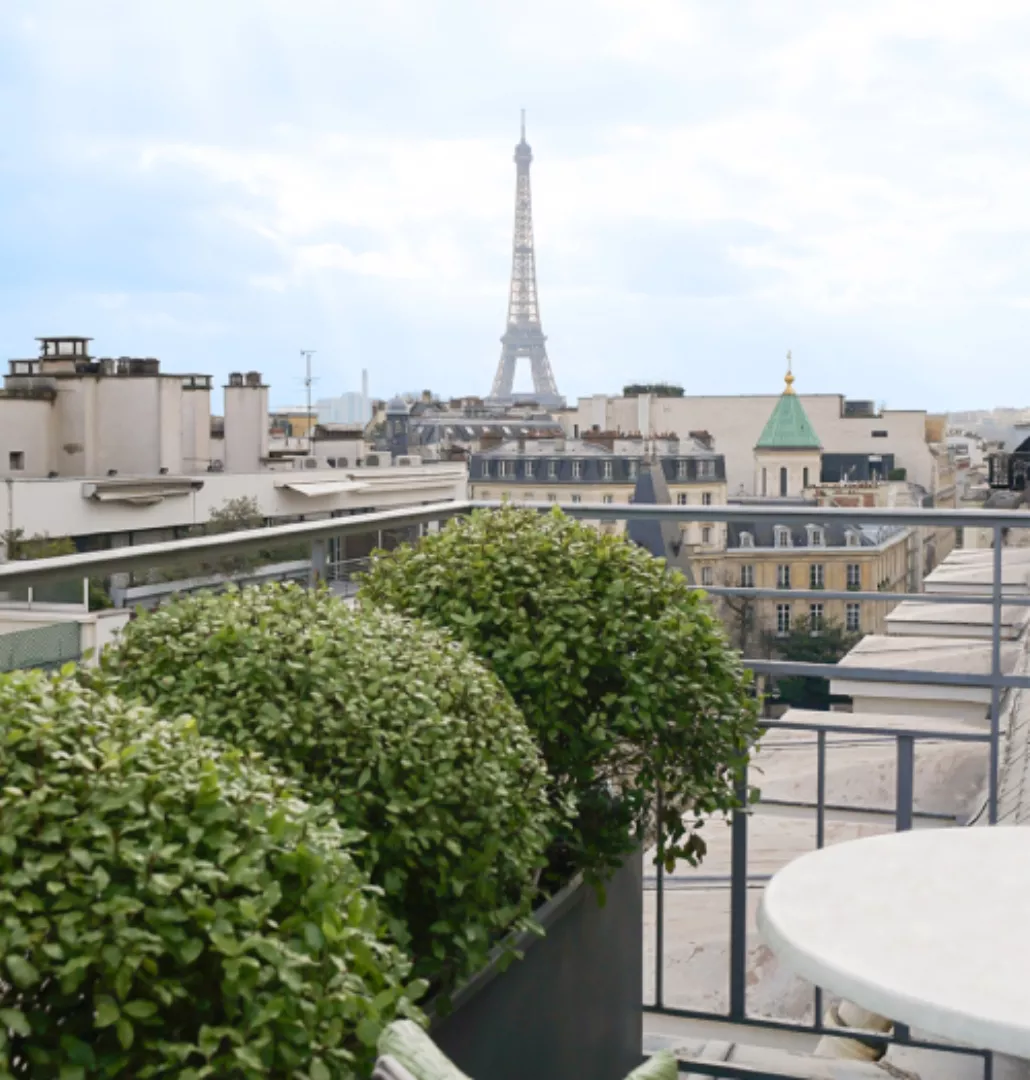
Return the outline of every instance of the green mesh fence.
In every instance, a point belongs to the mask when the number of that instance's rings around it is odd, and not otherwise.
[[[0,635],[0,673],[25,668],[56,668],[67,662],[77,660],[81,652],[80,627],[77,622],[68,622],[34,628]]]

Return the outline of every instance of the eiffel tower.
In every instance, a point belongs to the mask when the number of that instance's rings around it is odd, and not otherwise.
[[[506,330],[501,339],[502,351],[489,400],[511,403],[518,397],[530,397],[544,406],[564,406],[564,400],[558,393],[545,345],[546,337],[542,330],[538,303],[532,218],[530,179],[531,149],[525,138],[525,110],[522,110],[521,138],[515,149],[514,160],[516,167],[516,197],[511,279]],[[534,389],[533,395],[513,395],[513,388],[516,365],[519,358],[529,358]]]

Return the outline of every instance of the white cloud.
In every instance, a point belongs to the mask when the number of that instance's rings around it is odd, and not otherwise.
[[[895,341],[900,353],[919,335],[929,353],[958,357],[977,348],[976,332],[1000,309],[1021,313],[1030,294],[1030,261],[1012,237],[1030,229],[1030,147],[1024,131],[1030,81],[1022,44],[1030,34],[1030,11],[1022,0],[859,0],[830,4],[810,0],[712,5],[696,0],[528,0],[517,9],[458,0],[351,5],[315,0],[136,5],[127,0],[98,0],[91,10],[57,1],[16,4],[7,35],[38,64],[37,130],[60,167],[129,176],[141,191],[187,192],[201,216],[217,220],[271,256],[260,268],[222,252],[227,275],[262,300],[322,304],[327,325],[338,325],[341,282],[360,278],[382,290],[385,320],[409,320],[413,338],[428,321],[466,328],[503,306],[513,189],[511,150],[519,105],[529,106],[542,303],[572,353],[617,311],[609,354],[580,361],[579,387],[615,371],[649,319],[676,344],[696,318],[709,319],[709,339],[741,350],[737,333],[745,322],[779,334],[782,320],[834,333],[842,318]],[[703,257],[726,281],[718,302],[695,295],[682,263]],[[674,238],[646,277],[669,283],[653,294],[631,273],[663,232]],[[440,354],[439,365],[482,361]],[[962,328],[940,328],[960,311]]]

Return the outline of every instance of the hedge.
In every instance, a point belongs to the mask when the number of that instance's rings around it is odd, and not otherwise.
[[[130,623],[116,648],[107,651],[102,668],[124,696],[138,696],[168,717],[186,711],[197,717],[204,732],[264,753],[300,782],[313,799],[332,800],[341,824],[366,834],[353,853],[383,891],[395,934],[411,951],[417,972],[443,991],[483,964],[496,937],[528,914],[554,822],[541,755],[523,718],[500,683],[464,648],[439,632],[388,612],[353,612],[328,592],[278,585],[186,598]]]
[[[0,1075],[71,1080],[82,1077],[236,1077],[301,1076],[322,1080],[368,1075],[378,1033],[392,1017],[413,1014],[418,985],[407,983],[410,964],[386,937],[385,925],[366,879],[343,848],[348,838],[329,815],[300,801],[286,781],[262,764],[199,736],[193,720],[160,721],[150,709],[84,688],[71,676],[13,673],[0,679]]]
[[[656,791],[664,793],[661,826],[670,862],[679,856],[695,862],[706,848],[697,830],[706,816],[736,806],[736,779],[758,734],[757,705],[749,680],[705,597],[662,562],[621,537],[607,536],[556,511],[546,515],[510,506],[457,519],[419,543],[374,556],[358,595],[369,608],[386,605],[449,629],[490,665],[518,703],[543,749],[557,800],[573,795],[579,807],[578,817],[560,836],[550,854],[550,879],[555,884],[577,868],[600,880],[632,849],[656,809]]]

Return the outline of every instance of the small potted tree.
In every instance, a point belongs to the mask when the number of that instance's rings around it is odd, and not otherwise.
[[[509,690],[544,752],[555,809],[574,799],[575,816],[559,820],[541,882],[550,900],[539,913],[549,936],[501,980],[482,978],[458,997],[461,1008],[433,1031],[440,1045],[467,1073],[494,1077],[587,1075],[601,1079],[626,1075],[639,1053],[642,994],[640,844],[643,833],[659,834],[667,862],[699,860],[706,850],[700,829],[708,816],[737,806],[738,781],[759,731],[757,702],[747,675],[704,595],[641,548],[564,516],[509,507],[477,512],[410,546],[375,556],[358,595],[369,610],[393,609],[448,630],[481,658]]]
[[[546,850],[560,813],[548,797],[548,779],[539,749],[507,691],[466,647],[438,630],[388,611],[354,612],[327,591],[311,591],[295,585],[272,585],[185,598],[135,620],[104,654],[98,679],[125,698],[142,700],[167,718],[189,712],[204,733],[241,749],[256,750],[293,778],[310,799],[332,803],[337,820],[348,831],[352,856],[383,892],[382,903],[395,938],[413,957],[414,971],[444,1003],[454,986],[484,965],[497,942],[508,930],[526,928]]]
[[[409,962],[391,941],[373,889],[346,850],[347,839],[327,810],[302,802],[291,782],[265,764],[199,735],[193,719],[162,720],[149,708],[85,688],[72,677],[19,672],[0,678],[0,1058],[0,1075],[11,1077],[235,1077],[302,1076],[323,1080],[368,1077],[381,1029],[395,1017],[418,1016]]]

